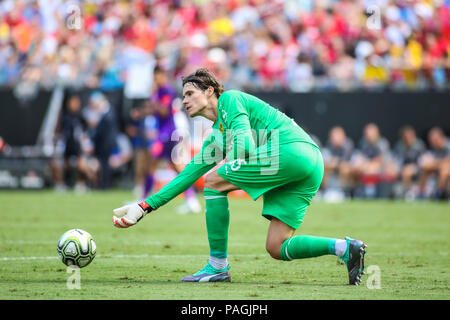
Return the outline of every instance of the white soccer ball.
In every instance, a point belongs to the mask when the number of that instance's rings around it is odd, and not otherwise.
[[[73,265],[77,266],[81,268],[86,266],[91,263],[95,256],[96,252],[96,244],[94,240],[91,235],[87,232],[81,229],[71,229],[63,234],[59,239],[57,247],[57,252],[59,257],[64,264],[68,266]]]

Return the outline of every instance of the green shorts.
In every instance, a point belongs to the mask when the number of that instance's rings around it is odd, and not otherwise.
[[[323,159],[319,147],[306,142],[294,142],[280,145],[276,148],[259,147],[255,155],[246,161],[239,159],[230,161],[218,168],[217,173],[224,179],[248,193],[254,201],[263,195],[263,206],[262,215],[268,219],[275,217],[295,229],[299,228],[303,220],[304,215],[313,197],[319,188],[322,181],[324,169]]]

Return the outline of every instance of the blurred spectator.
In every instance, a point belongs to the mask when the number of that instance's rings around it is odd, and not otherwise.
[[[294,92],[305,92],[309,91],[313,88],[314,84],[313,68],[312,67],[311,59],[304,54],[305,53],[300,53],[297,58],[294,64],[288,69],[287,74],[288,88]]]
[[[146,179],[150,171],[151,161],[151,146],[156,139],[158,134],[158,123],[156,117],[151,114],[151,110],[149,105],[145,103],[145,106],[138,106],[131,109],[130,112],[129,120],[126,126],[126,132],[129,138],[130,136],[133,152],[134,186],[135,184],[134,192],[137,198],[141,199],[145,198],[146,191],[145,190]]]
[[[0,136],[0,152],[1,152],[5,149],[7,145],[5,140],[4,140],[2,136]]]
[[[150,163],[150,169],[146,179],[144,194],[145,198],[152,189],[154,184],[154,175],[161,161],[165,161],[171,165],[175,171],[180,172],[183,168],[176,162],[172,153],[178,142],[173,140],[174,131],[176,130],[173,104],[176,97],[176,92],[168,80],[167,72],[157,65],[154,71],[154,84],[153,93],[148,103],[151,111],[157,120],[158,126],[158,135],[151,147],[151,151],[152,159]],[[186,199],[186,205],[177,210],[178,213],[187,213],[191,211],[197,214],[201,208],[196,195],[194,187],[190,187],[185,193]]]
[[[79,159],[79,170],[81,174],[82,179],[75,185],[75,192],[80,193],[84,193],[92,188],[96,188],[99,186],[100,174],[101,169],[100,164],[98,160],[94,155],[94,146],[92,141],[88,134],[88,131],[84,131],[80,139],[81,151],[82,151],[81,155]]]
[[[354,145],[350,138],[347,137],[344,128],[337,126],[331,129],[329,133],[329,138],[322,152],[325,166],[324,175],[322,183],[322,186],[326,191],[324,195],[325,201],[327,198],[340,199],[345,196],[350,197],[353,188],[352,173],[352,169],[350,161],[354,150]],[[338,178],[338,183],[330,186],[329,179],[336,175]]]
[[[141,83],[129,83],[140,70],[128,59],[130,52],[148,61],[148,66],[142,65],[141,74],[144,80],[146,70],[151,70],[153,57],[176,77],[200,66],[217,65],[220,77],[236,87],[256,89],[284,89],[296,91],[335,88],[346,90],[360,86],[371,88],[410,88],[419,89],[431,87],[442,89],[449,88],[450,66],[450,7],[447,1],[375,1],[381,15],[366,13],[371,2],[363,0],[353,1],[243,1],[227,0],[191,1],[149,1],[136,0],[126,1],[78,1],[81,24],[78,30],[68,23],[78,15],[68,10],[73,3],[61,0],[21,1],[7,0],[0,3],[0,65],[5,66],[0,73],[0,84],[7,85],[21,84],[24,77],[31,77],[25,69],[33,69],[32,78],[47,86],[60,82],[68,86],[86,86],[103,90],[125,86],[128,95],[140,94],[149,84],[147,78]],[[225,55],[220,64],[214,61]]]
[[[53,175],[55,180],[55,186],[56,190],[66,190],[66,185],[65,181],[67,172],[73,176],[68,178],[70,180],[75,180],[77,184],[84,183],[82,175],[81,161],[80,157],[82,152],[81,147],[81,140],[84,129],[84,125],[81,113],[81,101],[79,96],[75,94],[68,96],[66,107],[63,111],[60,132],[61,138],[60,142],[63,147],[63,163],[59,163],[56,158],[52,162]],[[70,181],[69,184],[73,185],[75,181]]]
[[[421,173],[420,180],[420,191],[422,196],[435,198],[436,199],[447,199],[449,196],[450,161],[450,144],[442,129],[438,127],[433,127],[428,133],[428,141],[430,149],[421,157],[420,162]],[[427,188],[429,180],[431,175],[436,175],[437,181],[436,188]]]
[[[81,135],[84,130],[84,125],[82,121],[81,114],[81,101],[79,95],[73,95],[68,98],[66,113],[63,115],[62,124],[62,134],[65,144],[65,149],[64,156],[72,165],[76,164],[78,155],[79,157],[81,150],[80,142]]]
[[[359,144],[358,151],[352,156],[353,176],[355,183],[360,183],[362,186],[362,195],[370,198],[379,196],[382,191],[377,188],[381,182],[388,182],[392,183],[396,180],[397,169],[396,165],[390,154],[390,149],[388,140],[381,136],[378,126],[373,123],[369,123],[364,127],[363,136]]]
[[[118,175],[121,177],[125,176],[128,169],[127,165],[132,161],[133,157],[133,150],[132,145],[129,139],[126,134],[122,133],[118,133],[116,139],[116,147],[113,151],[109,158],[109,164],[113,171],[113,175]]]
[[[399,196],[413,199],[417,197],[419,191],[414,188],[413,182],[419,177],[419,159],[425,151],[425,145],[422,140],[417,137],[414,127],[408,125],[400,129],[400,140],[395,144],[394,153],[398,162],[398,166],[400,169],[400,176],[402,189]]]
[[[109,159],[111,155],[117,146],[117,134],[116,119],[108,101],[101,92],[95,91],[90,95],[87,112],[89,113],[89,132],[93,145],[94,150],[93,153],[100,165],[100,180],[99,185],[101,189],[107,189],[111,187],[112,174]]]
[[[383,156],[383,153],[387,152],[389,148],[389,145],[386,139],[380,136],[379,129],[377,125],[373,123],[368,123],[364,128],[363,132],[363,136],[359,142],[358,151],[359,151],[353,158],[355,168],[360,174],[375,175],[381,172]]]

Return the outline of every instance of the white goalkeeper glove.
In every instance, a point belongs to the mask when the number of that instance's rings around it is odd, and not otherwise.
[[[154,210],[147,202],[143,201],[142,202],[128,205],[118,208],[113,210],[114,214],[115,214],[112,219],[113,221],[113,225],[119,228],[127,228],[134,225],[139,221],[147,214]]]

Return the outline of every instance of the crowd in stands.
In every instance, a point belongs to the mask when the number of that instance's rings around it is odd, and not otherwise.
[[[429,88],[444,89],[450,86],[450,2],[446,0],[294,0],[137,0],[123,1],[101,0],[3,0],[0,4],[0,85],[11,86],[23,94],[32,93],[37,86],[50,87],[57,82],[72,86],[85,86],[107,90],[130,86],[136,71],[132,65],[143,65],[143,61],[163,66],[176,79],[201,66],[210,68],[222,79],[228,88],[301,91],[338,89],[347,90],[361,88],[425,89]]]
[[[160,104],[155,104],[154,97],[144,101],[129,109],[125,119],[124,131],[117,124],[117,114],[111,107],[104,95],[98,91],[92,91],[86,105],[82,106],[80,96],[75,93],[69,95],[64,106],[58,131],[59,151],[53,163],[55,184],[56,188],[66,189],[67,173],[73,172],[77,175],[72,178],[72,183],[79,192],[92,188],[107,189],[113,187],[113,175],[118,173],[118,178],[123,179],[126,172],[131,172],[135,193],[139,196],[149,193],[154,186],[161,157],[169,160],[169,168],[174,176],[189,162],[194,153],[198,152],[211,124],[202,124],[200,130],[189,128],[192,124],[181,109],[180,100],[173,97],[169,105],[164,106],[165,96],[160,96]],[[448,200],[450,195],[450,140],[442,129],[436,126],[428,131],[424,141],[418,136],[414,127],[406,126],[399,128],[399,140],[391,143],[384,137],[376,123],[369,123],[362,129],[360,141],[353,141],[346,133],[345,127],[337,126],[330,128],[328,139],[321,141],[311,132],[313,138],[321,148],[324,161],[324,178],[317,197],[329,201],[340,201],[353,198],[422,199]],[[172,124],[168,132],[162,126],[164,119],[170,119]],[[176,130],[178,139],[187,133],[191,136],[173,141],[173,134]],[[177,162],[172,151],[175,147],[179,149],[175,155],[184,159]],[[159,113],[165,110],[171,110],[169,114],[163,115]],[[195,139],[201,140],[195,149]],[[185,141],[189,141],[188,145],[180,147]],[[149,186],[148,177],[152,178]],[[154,77],[158,77],[159,70]],[[171,85],[165,82],[166,87]]]
[[[69,186],[74,186],[76,191],[83,192],[91,188],[108,189],[112,187],[113,171],[120,168],[125,164],[131,161],[133,157],[133,152],[130,138],[118,129],[116,114],[108,100],[101,92],[95,91],[90,95],[87,105],[82,105],[82,100],[78,94],[70,94],[62,111],[56,135],[57,144],[55,156],[51,163],[51,167],[56,190],[64,190]]]
[[[382,136],[378,126],[374,123],[370,123],[365,126],[360,141],[354,142],[346,135],[345,129],[339,126],[331,128],[328,139],[322,147],[325,167],[325,172],[320,194],[325,200],[338,201],[348,198],[394,198],[410,200],[421,199],[430,199],[445,200],[450,198],[450,141],[440,127],[434,127],[429,130],[426,143],[421,140],[412,126],[405,126],[399,130],[399,140],[391,146],[387,139]]]
[[[40,89],[63,85],[74,92],[86,88],[94,92],[85,106],[78,95],[72,95],[66,100],[60,131],[63,157],[52,162],[56,187],[64,188],[65,169],[75,168],[78,188],[110,188],[113,172],[136,160],[136,149],[152,147],[140,138],[158,135],[158,122],[146,106],[136,108],[128,106],[125,127],[114,127],[117,123],[108,100],[100,92],[122,91],[129,101],[149,101],[154,81],[152,70],[157,66],[166,72],[176,91],[180,92],[181,77],[200,67],[207,67],[219,77],[227,89],[256,90],[281,90],[300,92],[315,90],[394,89],[399,90],[450,89],[450,0],[229,0],[138,0],[122,1],[100,0],[5,0],[0,2],[0,86],[10,87],[22,98],[30,97]],[[323,142],[322,147],[325,163],[325,175],[319,196],[332,201],[351,197],[444,198],[449,198],[450,148],[448,140],[441,128],[431,128],[426,141],[420,141],[412,127],[402,128],[399,142],[391,147],[374,123],[366,125],[360,141],[350,141],[342,127],[332,128],[328,141]],[[155,144],[153,152],[162,147]]]

